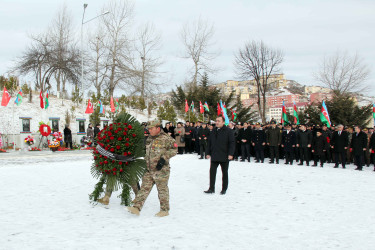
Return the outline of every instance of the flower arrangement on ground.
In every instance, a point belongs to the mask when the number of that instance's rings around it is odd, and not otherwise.
[[[37,147],[34,147],[29,150],[31,151],[41,151],[41,149]]]
[[[6,153],[7,151],[3,149],[0,148],[0,153]]]
[[[81,145],[81,147],[85,147],[87,145],[89,148],[92,144],[92,141],[90,137],[84,136],[83,136],[80,141]]]
[[[29,136],[24,139],[24,142],[29,146],[33,145],[34,143],[34,137],[29,135]]]
[[[91,200],[98,201],[99,196],[104,192],[103,185],[106,184],[106,194],[118,190],[121,186],[123,189],[121,195],[121,204],[129,206],[131,201],[130,192],[130,188],[136,184],[143,175],[146,168],[145,160],[140,158],[145,156],[144,145],[144,140],[143,129],[139,122],[128,113],[121,112],[115,119],[113,124],[105,127],[98,133],[97,140],[98,145],[93,152],[94,162],[91,168],[91,172],[94,178],[100,179],[90,197]]]
[[[53,136],[52,140],[48,140],[48,144],[49,148],[53,151],[56,151],[61,144],[63,140],[62,137],[62,133],[60,132],[54,132],[52,136]]]

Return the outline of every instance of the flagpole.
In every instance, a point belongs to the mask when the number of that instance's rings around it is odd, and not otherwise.
[[[14,124],[14,103],[13,101],[12,114],[12,124]],[[13,148],[15,152],[15,132],[14,130],[13,137]]]

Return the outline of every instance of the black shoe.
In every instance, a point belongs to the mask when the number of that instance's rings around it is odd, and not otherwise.
[[[198,158],[201,159],[205,159],[202,157]]]
[[[341,167],[344,169],[347,167],[343,166]]]
[[[287,165],[290,163],[286,162],[283,164]]]
[[[203,192],[207,194],[211,194],[215,193],[215,191],[210,189],[209,189],[206,191]]]
[[[264,163],[263,159],[261,162],[262,163]]]
[[[293,165],[293,162],[291,162],[290,165]]]
[[[220,195],[225,195],[226,194],[226,190],[225,192],[224,190],[220,192]]]
[[[297,164],[301,166],[302,165],[303,165],[302,161],[301,163]]]
[[[254,163],[259,163],[261,161],[258,160]]]
[[[309,166],[309,163],[305,164],[308,166]]]
[[[241,159],[241,162],[245,162],[244,158],[242,161]]]
[[[338,165],[335,165],[334,168],[338,168]]]
[[[353,169],[355,170],[362,171],[362,168],[356,167],[358,168]]]
[[[250,159],[248,159],[248,162],[250,162]]]
[[[323,168],[323,164],[321,164],[320,167]]]
[[[317,164],[313,164],[312,167],[317,167]]]
[[[279,164],[279,161],[276,161],[276,164]]]

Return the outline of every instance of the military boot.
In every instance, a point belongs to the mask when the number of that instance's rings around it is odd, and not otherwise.
[[[98,202],[104,205],[108,205],[109,204],[110,196],[107,192],[104,197],[97,200]]]
[[[157,217],[164,217],[169,215],[169,212],[167,211],[161,211],[156,214],[154,215]]]
[[[134,207],[127,207],[128,211],[129,212],[138,216],[140,215],[140,210],[138,208]]]

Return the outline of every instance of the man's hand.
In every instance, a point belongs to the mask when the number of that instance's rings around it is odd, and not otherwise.
[[[344,147],[345,150],[349,149],[347,148],[349,147]]]
[[[311,144],[308,144],[307,147],[310,148],[311,146]]]
[[[166,162],[164,158],[160,158],[156,166],[156,168],[159,172],[165,164]]]
[[[363,151],[366,151],[368,149],[364,148],[363,147]]]
[[[206,159],[210,159],[210,155],[206,155]]]
[[[255,146],[255,143],[252,143],[253,146]]]
[[[228,158],[228,160],[233,160],[233,156],[231,155],[229,155]]]
[[[282,147],[284,147],[283,143],[281,146]]]
[[[262,143],[263,147],[265,144],[266,143]]]
[[[292,145],[292,147],[295,147],[295,145]]]
[[[334,146],[331,146],[332,149],[334,149]]]
[[[296,144],[297,147],[299,147],[299,144]]]
[[[311,151],[314,153],[314,150]]]

